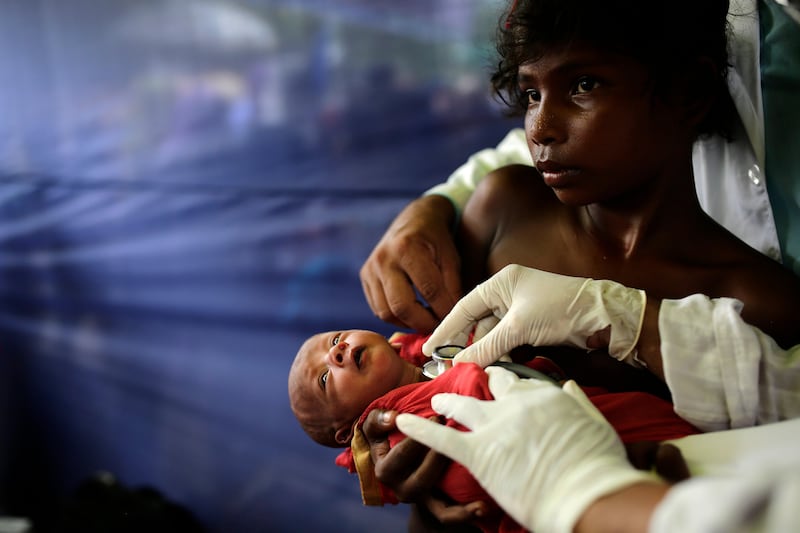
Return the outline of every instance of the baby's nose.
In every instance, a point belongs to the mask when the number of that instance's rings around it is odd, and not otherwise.
[[[340,365],[344,363],[345,359],[345,355],[348,345],[344,342],[340,342],[332,346],[328,353],[328,359],[331,364]]]

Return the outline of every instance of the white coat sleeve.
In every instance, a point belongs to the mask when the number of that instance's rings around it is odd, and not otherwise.
[[[741,458],[729,474],[697,477],[675,485],[655,510],[649,526],[649,533],[665,533],[679,531],[683,533],[703,533],[714,532],[741,533],[748,532],[780,533],[800,530],[800,515],[797,511],[797,506],[800,501],[800,458],[797,454],[795,442],[780,442],[766,448],[756,449]]]
[[[740,316],[742,305],[738,300],[727,298],[710,299],[701,295],[694,295],[680,300],[663,300],[659,315],[659,330],[661,337],[661,349],[666,382],[672,394],[676,413],[704,431],[713,431],[751,426],[800,417],[800,345],[784,351],[768,336],[756,328],[745,323]]]
[[[524,129],[516,128],[511,130],[496,148],[487,148],[474,154],[461,166],[452,173],[447,181],[431,188],[425,194],[438,194],[449,198],[460,215],[469,198],[482,178],[491,171],[501,167],[513,164],[523,164],[532,165],[531,155],[526,142]]]

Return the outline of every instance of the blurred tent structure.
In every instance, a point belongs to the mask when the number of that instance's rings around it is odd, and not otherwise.
[[[361,505],[356,479],[332,464],[337,452],[319,447],[301,433],[288,407],[285,381],[289,365],[302,339],[315,332],[353,326],[393,332],[373,317],[362,295],[357,271],[395,214],[412,198],[443,179],[475,150],[496,144],[513,124],[489,95],[487,81],[492,59],[491,39],[504,4],[499,0],[8,0],[0,8],[0,515],[31,517],[37,532],[63,530],[63,517],[80,484],[98,472],[110,472],[126,487],[147,487],[184,508],[209,532],[405,531],[408,510],[403,506],[375,509]]]
[[[218,0],[197,0],[190,2],[179,0],[169,0],[158,3],[145,3],[131,6],[129,10],[112,29],[112,33],[137,45],[178,48],[194,54],[199,52],[244,54],[248,52],[262,54],[274,49],[277,43],[277,36],[267,20],[237,4]]]

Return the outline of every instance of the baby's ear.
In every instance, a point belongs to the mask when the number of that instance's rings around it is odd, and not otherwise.
[[[354,424],[349,425],[344,425],[339,427],[336,431],[335,435],[335,439],[337,443],[343,446],[349,446],[353,436],[354,432]]]

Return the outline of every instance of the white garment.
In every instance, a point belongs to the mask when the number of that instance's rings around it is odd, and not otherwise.
[[[800,516],[796,509],[800,496],[800,456],[797,452],[797,442],[800,437],[800,417],[790,420],[754,427],[688,436],[671,442],[680,448],[692,474],[692,478],[673,487],[654,513],[649,528],[650,533],[716,533],[760,532],[779,533],[800,531]]]
[[[426,191],[425,195],[434,194],[442,195],[450,199],[460,216],[469,198],[479,182],[490,172],[495,169],[512,164],[520,164],[533,165],[532,158],[526,142],[524,129],[516,128],[511,130],[496,148],[487,148],[475,153],[462,165],[453,172],[446,182],[437,185]]]
[[[704,210],[727,229],[754,248],[777,260],[781,259],[779,242],[764,176],[764,139],[763,112],[760,79],[758,12],[755,0],[732,0],[729,18],[732,29],[729,58],[733,67],[729,72],[728,79],[729,90],[741,119],[730,143],[718,136],[697,141],[693,155],[695,182],[699,200]],[[479,181],[490,171],[509,164],[532,164],[524,129],[514,129],[493,149],[485,149],[474,154],[444,182],[428,190],[425,194],[441,194],[451,199],[459,215]]]
[[[797,511],[797,506],[800,501],[800,456],[797,452],[797,439],[788,441],[774,442],[766,449],[750,450],[732,465],[734,472],[695,477],[674,486],[656,509],[652,517],[649,528],[650,533],[733,533],[756,532],[782,533],[800,531],[800,515]]]
[[[760,531],[774,533],[800,531],[800,514],[796,511],[800,496],[800,454],[796,453],[800,435],[800,345],[785,351],[758,329],[747,324],[740,318],[741,303],[731,298],[710,299],[699,294],[679,300],[663,300],[659,315],[659,328],[666,381],[673,395],[676,412],[702,429],[708,431],[731,428],[739,429],[694,435],[673,441],[681,450],[694,477],[673,487],[654,513],[649,529],[651,533],[732,533]]]
[[[663,300],[659,315],[659,332],[661,336],[661,350],[666,382],[672,394],[675,412],[704,431],[710,431],[746,427],[800,417],[800,345],[783,351],[774,340],[756,328],[745,323],[740,316],[742,302],[729,298],[710,299],[702,295],[695,295],[679,300]]]

